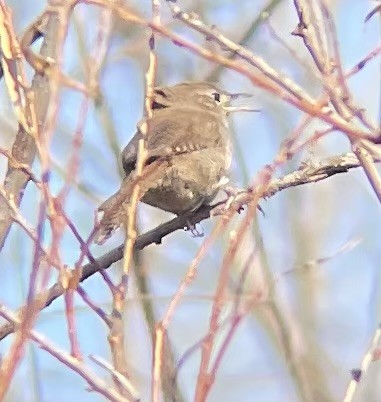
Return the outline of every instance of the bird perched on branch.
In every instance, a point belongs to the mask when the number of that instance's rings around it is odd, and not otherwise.
[[[180,215],[196,210],[203,205],[209,204],[217,194],[218,190],[226,185],[232,157],[231,144],[227,116],[231,111],[254,110],[244,107],[235,107],[230,105],[231,100],[247,94],[231,94],[218,88],[212,84],[204,82],[185,82],[172,86],[155,88],[152,103],[152,118],[147,121],[148,129],[144,137],[140,131],[135,134],[122,152],[122,161],[125,177],[119,190],[97,208],[103,214],[96,237],[96,243],[101,244],[111,236],[126,220],[126,209],[124,205],[128,203],[134,186],[139,186],[139,198],[142,202],[172,213]],[[143,171],[139,177],[135,177],[134,171],[136,167],[139,141],[143,138],[146,155]]]

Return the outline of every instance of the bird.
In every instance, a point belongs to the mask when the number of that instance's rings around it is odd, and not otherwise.
[[[144,136],[139,129],[123,150],[121,156],[125,176],[118,191],[99,206],[98,211],[101,215],[95,240],[96,244],[103,244],[126,220],[126,209],[124,205],[129,202],[132,190],[137,184],[139,188],[139,198],[142,202],[177,215],[184,215],[212,202],[219,190],[229,182],[229,174],[232,158],[232,146],[227,115],[232,111],[253,110],[248,108],[231,106],[231,101],[241,96],[252,96],[243,93],[232,94],[209,82],[183,82],[170,86],[158,86],[154,88],[152,99],[152,117],[146,121],[148,129]],[[134,173],[137,162],[139,141],[144,139],[144,147],[146,154],[142,175],[137,178]]]

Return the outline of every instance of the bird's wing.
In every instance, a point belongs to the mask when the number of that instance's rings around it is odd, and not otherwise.
[[[100,205],[98,210],[101,214],[97,232],[94,239],[97,244],[102,244],[125,222],[127,214],[124,203],[129,202],[131,192],[136,185],[138,185],[138,200],[140,200],[144,195],[148,189],[153,188],[158,184],[165,173],[165,171],[168,167],[168,161],[157,160],[144,168],[142,175],[137,178],[133,178],[132,176],[125,177],[119,190]]]
[[[211,147],[215,147],[222,146],[224,141],[227,136],[227,129],[219,119],[219,115],[199,109],[172,107],[154,111],[154,115],[149,122],[149,131],[146,136],[146,141],[145,145],[148,152],[148,156],[147,160],[148,164],[161,157],[166,158],[182,153],[190,152]],[[139,141],[143,136],[137,132],[122,152],[122,160],[124,169],[128,175],[135,167]]]

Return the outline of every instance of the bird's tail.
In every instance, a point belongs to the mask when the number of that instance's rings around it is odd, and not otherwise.
[[[140,200],[147,191],[149,189],[157,185],[157,181],[163,176],[163,164],[164,168],[169,165],[167,160],[157,160],[144,168],[143,174],[136,179],[130,176],[125,177],[119,190],[99,206],[98,211],[103,214],[98,225],[99,228],[94,238],[95,243],[102,245],[126,220],[126,211],[124,204],[129,202],[130,195],[134,185],[139,185],[139,189],[138,200]]]
[[[99,206],[98,212],[101,216],[98,226],[99,226],[94,240],[96,244],[101,245],[110,238],[121,225],[123,221],[123,214],[124,210],[123,205],[123,200],[120,199],[120,191],[118,191]]]

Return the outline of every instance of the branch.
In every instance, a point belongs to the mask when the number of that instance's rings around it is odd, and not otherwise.
[[[352,378],[347,388],[345,396],[343,402],[352,402],[353,399],[361,381],[368,369],[370,365],[373,361],[377,360],[376,353],[381,337],[381,324],[376,329],[372,338],[371,343],[369,347],[362,360],[360,368],[351,370]]]
[[[86,381],[93,391],[97,392],[104,396],[108,400],[114,402],[128,402],[133,400],[125,398],[112,388],[104,381],[92,373],[83,362],[63,351],[54,344],[48,341],[36,331],[32,330],[29,335],[32,340],[44,350],[78,374]],[[8,310],[5,306],[0,304],[0,316],[12,323],[12,325],[18,326],[21,324],[20,320],[12,311]],[[133,402],[137,402],[135,398]]]
[[[36,147],[34,138],[21,123],[12,148],[12,156],[21,164],[30,169],[36,155]],[[50,99],[49,78],[42,72],[36,72],[31,85],[31,93],[33,93],[36,116],[40,127],[44,122]],[[30,178],[28,174],[9,163],[4,183],[4,188],[9,198],[13,198],[18,206],[23,196],[23,192]],[[59,22],[59,16],[55,13],[51,13],[46,23],[44,31],[44,39],[40,53],[41,57],[55,60],[57,55],[57,41]],[[0,215],[2,218],[0,221],[0,250],[2,249],[12,224],[12,219],[11,212],[6,203],[0,202]],[[42,21],[40,20],[30,27],[28,31],[36,34],[30,34],[33,39],[41,34],[41,27]]]
[[[360,167],[357,157],[352,153],[341,154],[329,158],[324,161],[316,162],[308,161],[303,163],[299,169],[287,175],[280,179],[275,179],[271,181],[268,189],[263,198],[268,198],[273,196],[277,193],[288,188],[321,181],[337,174],[347,172],[351,169]],[[138,237],[135,244],[135,250],[141,250],[151,244],[160,244],[163,238],[168,235],[189,225],[189,223],[196,224],[211,217],[211,216],[221,214],[226,210],[226,200],[210,206],[205,207],[193,213],[175,218]],[[96,273],[108,268],[114,263],[122,259],[123,255],[124,243],[118,247],[89,263],[83,266],[82,272],[79,282],[83,282]],[[40,294],[36,297],[37,300],[41,299],[46,300],[40,310],[46,308],[55,300],[63,294],[65,290],[61,283],[57,281],[47,292],[47,296]],[[235,197],[234,202],[240,205],[245,205],[250,201],[255,190],[251,189],[250,191],[242,191]],[[0,341],[10,334],[14,332],[14,326],[11,324],[6,324],[0,327]]]

